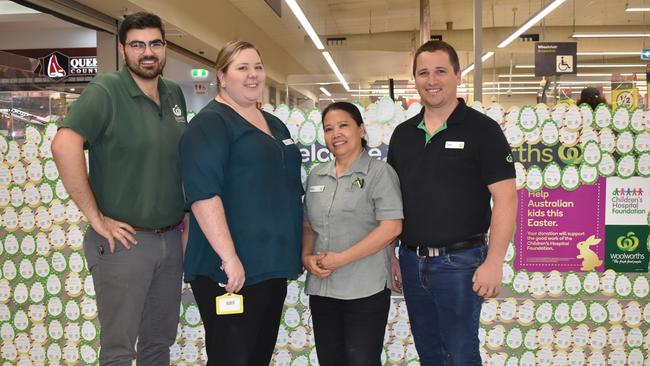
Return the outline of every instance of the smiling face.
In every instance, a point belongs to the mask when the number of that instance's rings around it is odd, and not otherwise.
[[[362,138],[365,132],[363,125],[358,125],[349,113],[343,110],[334,109],[328,112],[323,119],[324,136],[327,147],[334,156],[338,159],[354,156],[358,155],[362,150]]]
[[[415,86],[421,98],[422,103],[425,107],[430,109],[451,107],[456,104],[457,87],[461,81],[461,77],[460,72],[455,73],[448,54],[446,52],[438,50],[433,52],[423,52],[419,54],[416,61],[415,76]]]
[[[127,32],[124,45],[120,44],[119,49],[128,69],[135,75],[143,79],[153,79],[162,73],[166,62],[166,48],[164,45],[159,49],[153,50],[150,46],[152,41],[164,41],[160,29],[156,28],[145,28],[143,29],[132,29]],[[145,46],[144,50],[138,50],[130,45],[144,42]]]
[[[225,93],[234,101],[240,105],[247,105],[256,103],[258,99],[262,96],[265,84],[266,74],[260,57],[257,51],[252,48],[247,48],[238,52],[234,57],[224,72],[218,70],[217,74],[220,84],[220,91]]]

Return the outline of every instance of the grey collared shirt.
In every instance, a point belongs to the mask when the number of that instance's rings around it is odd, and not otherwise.
[[[305,212],[304,218],[309,221],[314,233],[314,253],[327,251],[340,252],[354,245],[379,225],[380,220],[403,219],[401,194],[398,177],[391,166],[380,160],[373,159],[364,151],[347,172],[337,178],[334,161],[318,165],[311,172],[308,178],[304,204]],[[391,285],[390,256],[390,247],[335,270],[330,276],[322,280],[308,273],[306,287],[306,294],[343,299],[357,299],[372,295]]]

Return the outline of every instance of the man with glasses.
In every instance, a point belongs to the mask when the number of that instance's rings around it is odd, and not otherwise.
[[[186,126],[186,107],[184,97],[178,85],[160,76],[165,65],[166,47],[162,22],[158,16],[148,13],[137,13],[126,17],[120,27],[118,49],[125,63],[121,70],[97,76],[85,89],[62,124],[52,144],[52,150],[64,186],[90,223],[84,239],[84,250],[96,291],[100,325],[100,365],[131,365],[135,357],[139,365],[169,365],[169,347],[175,342],[181,294],[183,248],[186,241],[186,233],[180,234],[179,225],[184,216],[178,145]],[[89,174],[86,169],[84,150],[89,149]]]

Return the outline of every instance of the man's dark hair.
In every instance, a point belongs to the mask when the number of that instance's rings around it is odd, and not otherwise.
[[[122,45],[125,45],[127,32],[133,29],[159,28],[164,42],[165,38],[165,32],[161,18],[154,14],[146,12],[138,12],[126,16],[124,20],[121,24],[118,31],[119,41]]]
[[[454,48],[449,44],[443,41],[436,40],[432,40],[425,43],[419,47],[415,53],[413,60],[413,76],[415,76],[417,59],[420,54],[424,52],[429,52],[442,51],[448,54],[451,63],[455,74],[459,74],[460,70],[459,58]]]

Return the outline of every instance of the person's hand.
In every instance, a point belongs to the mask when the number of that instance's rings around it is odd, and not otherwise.
[[[394,253],[390,256],[391,264],[391,280],[393,291],[397,293],[402,293],[402,279],[400,267],[399,260]]]
[[[495,297],[500,293],[503,270],[503,263],[499,263],[498,261],[490,262],[487,260],[477,268],[472,279],[473,285],[473,289],[479,296],[487,298]]]
[[[324,254],[310,254],[302,256],[302,261],[303,265],[307,270],[309,272],[321,279],[322,279],[330,275],[332,271],[324,269],[319,266],[318,261],[324,257]]]
[[[115,248],[115,238],[127,249],[131,249],[131,245],[137,245],[137,241],[134,236],[136,232],[132,226],[124,222],[118,221],[106,216],[101,215],[95,220],[90,222],[92,228],[100,235],[108,241],[110,252],[114,254]]]
[[[317,262],[318,266],[324,269],[328,270],[333,271],[346,265],[345,259],[341,253],[333,252],[319,252],[316,254],[322,256]]]
[[[223,259],[222,262],[221,268],[227,276],[228,281],[225,287],[226,292],[231,293],[236,293],[241,290],[244,284],[245,280],[245,272],[242,264],[237,255],[225,261]]]

